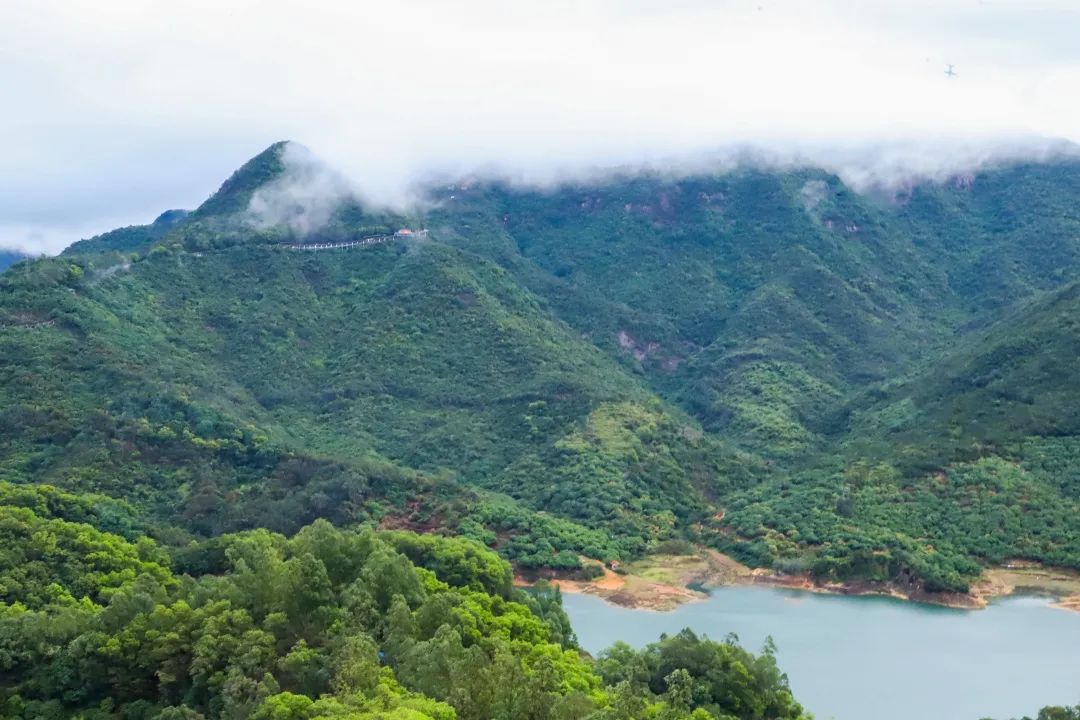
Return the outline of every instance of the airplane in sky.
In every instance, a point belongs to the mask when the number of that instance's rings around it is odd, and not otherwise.
[[[947,68],[944,72],[947,77],[951,78],[956,77],[957,73],[954,70],[953,64],[947,64]]]

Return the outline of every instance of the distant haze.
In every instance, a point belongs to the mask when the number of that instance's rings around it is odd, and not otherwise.
[[[530,183],[591,176],[598,168],[643,166],[676,172],[722,167],[749,157],[769,165],[817,163],[860,188],[968,171],[995,160],[1051,157],[1061,149],[1046,137],[1080,142],[1080,42],[1080,4],[1072,0],[949,0],[778,2],[768,0],[426,1],[331,3],[13,0],[0,9],[0,83],[5,101],[0,120],[6,151],[0,167],[0,246],[52,253],[78,238],[125,224],[148,222],[166,207],[196,207],[240,164],[275,140],[296,139],[342,170],[351,187],[373,203],[401,204],[416,181],[433,176],[493,172]],[[308,188],[287,188],[318,207]]]

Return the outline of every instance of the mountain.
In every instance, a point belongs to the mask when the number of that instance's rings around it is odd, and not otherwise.
[[[247,211],[252,197],[257,190],[281,176],[286,168],[284,156],[289,143],[281,141],[273,144],[265,150],[248,161],[233,173],[214,194],[203,203],[194,213],[195,218],[208,218],[233,215]]]
[[[2,272],[12,265],[26,258],[27,256],[19,252],[13,251],[8,251],[0,250],[0,272]]]
[[[205,534],[261,526],[290,532],[319,516],[467,530],[486,539],[499,533],[502,550],[521,564],[579,566],[579,552],[604,559],[640,553],[650,539],[712,514],[707,500],[727,484],[749,483],[760,462],[697,432],[693,422],[665,404],[619,365],[547,312],[540,301],[494,264],[445,243],[389,243],[351,252],[297,253],[260,235],[229,245],[244,232],[238,219],[199,210],[184,218],[142,257],[100,252],[45,261],[2,286],[4,355],[18,360],[4,367],[0,474],[19,483],[31,480],[137,500],[156,522]],[[213,225],[234,239],[207,251],[207,227]]]
[[[184,210],[168,210],[163,213],[150,225],[134,225],[116,229],[88,239],[77,241],[64,250],[62,254],[67,255],[108,252],[135,252],[146,251],[154,242],[162,237],[189,213]]]
[[[1075,350],[1075,274],[1080,262],[1080,164],[1072,160],[998,167],[938,184],[916,184],[888,197],[860,195],[823,170],[744,170],[679,178],[642,174],[539,190],[480,180],[433,188],[424,207],[407,212],[368,209],[352,197],[343,181],[292,144],[278,143],[247,163],[198,209],[75,244],[60,258],[36,261],[27,273],[0,277],[0,350],[9,361],[0,370],[0,479],[102,494],[132,503],[143,526],[167,545],[259,526],[290,533],[318,518],[455,533],[480,540],[522,566],[580,567],[579,555],[607,560],[637,556],[674,537],[714,546],[753,564],[826,578],[901,582],[927,591],[964,590],[985,564],[1020,557],[1080,568],[1075,482],[1076,433],[1070,353]],[[373,235],[379,243],[320,251],[290,249],[289,244],[351,243]],[[392,237],[402,226],[428,232]]]
[[[1064,283],[1079,260],[1080,217],[1071,201],[1080,193],[1080,162],[1005,168],[943,186],[919,186],[885,204],[848,191],[837,178],[814,172],[766,173],[753,171],[689,179],[637,178],[596,187],[565,187],[549,194],[500,188],[460,192],[440,217],[471,246],[481,231],[491,252],[552,303],[561,317],[648,375],[656,388],[676,397],[708,427],[737,437],[753,449],[771,454],[796,450],[819,439],[828,407],[843,401],[851,391],[891,378],[913,362],[948,347],[956,333],[995,320],[1001,308]],[[487,227],[477,228],[476,213],[486,216]]]
[[[1018,459],[1005,451],[972,467],[962,464],[980,457],[936,441],[933,429],[910,445],[885,437],[877,453],[863,453],[871,434],[856,421],[868,401],[909,376],[949,361],[959,341],[974,342],[989,327],[1006,336],[1034,329],[1022,321],[1005,328],[1013,308],[1051,293],[1075,276],[1080,229],[1075,199],[1080,191],[1080,163],[1066,161],[1001,167],[939,185],[917,185],[887,199],[860,196],[826,173],[748,171],[694,178],[639,177],[542,192],[495,186],[454,187],[437,216],[451,242],[481,249],[549,301],[554,311],[716,434],[778,465],[780,472],[723,498],[725,524],[751,543],[732,548],[750,562],[808,569],[823,577],[911,578],[931,589],[963,589],[981,562],[999,562],[1011,556],[1076,565],[1075,492],[1062,496],[1046,478],[1026,477],[991,504],[1006,507],[1009,518],[988,528],[981,507],[967,507],[972,486],[992,497],[996,481],[982,479]],[[980,398],[952,420],[972,436],[990,440],[974,410],[992,399]],[[1045,387],[1075,388],[1075,378],[1046,356]],[[929,481],[954,464],[963,487],[942,491]],[[1041,511],[1026,520],[1017,499],[1037,488]],[[1051,403],[1042,414],[1065,421],[1071,411]],[[1052,540],[1038,540],[1045,524],[1062,529]],[[1059,433],[1044,427],[1037,432],[1068,435],[1057,446],[1071,446],[1071,428]],[[1024,340],[1031,349],[1047,347],[1048,338]],[[1068,357],[1069,336],[1059,335],[1066,348],[1052,357]]]
[[[876,391],[852,422],[853,435],[877,439],[886,447],[903,445],[932,457],[966,452],[1007,451],[1031,436],[1066,438],[1080,435],[1080,386],[1067,380],[1076,358],[1080,355],[1080,283],[1074,282],[1017,306],[989,328],[968,334],[957,346],[908,379]]]

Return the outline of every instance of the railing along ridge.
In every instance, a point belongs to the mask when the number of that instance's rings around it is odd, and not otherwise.
[[[293,250],[318,250],[347,248],[380,244],[395,240],[406,240],[427,236],[427,229],[418,231],[404,233],[400,232],[388,235],[370,236],[354,240],[330,242],[291,243],[286,246]]]

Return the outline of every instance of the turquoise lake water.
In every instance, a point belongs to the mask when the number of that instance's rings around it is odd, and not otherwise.
[[[708,599],[665,612],[620,608],[588,595],[564,595],[564,603],[582,647],[594,654],[619,639],[638,647],[686,627],[717,640],[734,631],[746,648],[756,651],[770,634],[778,647],[777,659],[799,701],[820,720],[978,720],[985,717],[1004,719],[1034,714],[1045,704],[1071,705],[1080,703],[1080,614],[1053,608],[1047,598],[1015,597],[999,600],[983,610],[957,610],[882,598],[833,596],[771,588],[737,587],[716,589]]]

